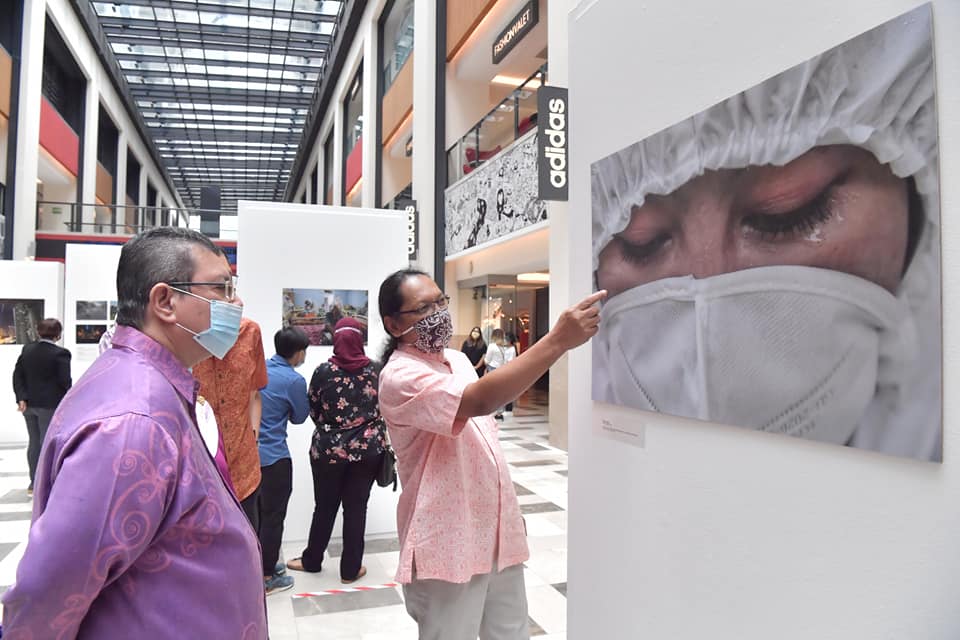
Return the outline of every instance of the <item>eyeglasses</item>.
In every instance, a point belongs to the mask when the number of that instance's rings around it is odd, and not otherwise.
[[[443,295],[434,301],[429,303],[424,304],[415,309],[396,312],[396,315],[412,314],[424,316],[435,312],[448,306],[451,297],[447,295]]]
[[[233,276],[226,281],[216,282],[170,282],[166,284],[175,287],[208,286],[215,287],[222,287],[224,291],[224,297],[227,302],[234,302],[237,296],[238,282],[237,276]]]

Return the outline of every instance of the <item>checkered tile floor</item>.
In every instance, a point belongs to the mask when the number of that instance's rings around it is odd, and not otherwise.
[[[526,521],[531,557],[525,566],[531,636],[544,640],[566,639],[567,453],[549,446],[545,394],[532,391],[518,402],[514,412],[501,425],[501,441]],[[312,574],[289,572],[296,579],[295,589],[270,596],[267,600],[271,640],[290,640],[322,637],[328,640],[414,640],[417,628],[404,609],[401,588],[391,585],[397,567],[399,544],[396,538],[367,539],[364,562],[369,574],[352,586],[365,589],[305,596],[297,595],[342,589],[337,571]],[[0,446],[0,591],[13,582],[29,527],[31,504],[25,490],[27,483],[25,445]],[[287,558],[297,555],[303,546],[303,540],[286,540],[282,551]],[[337,540],[328,547],[328,556],[338,558],[342,547]]]

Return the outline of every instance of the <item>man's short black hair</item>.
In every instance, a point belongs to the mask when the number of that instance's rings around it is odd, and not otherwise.
[[[37,323],[37,332],[41,338],[52,340],[54,340],[60,337],[62,333],[62,324],[57,318],[46,318]]]
[[[274,337],[274,343],[277,354],[287,359],[290,358],[298,352],[305,349],[309,346],[309,338],[304,331],[296,327],[284,327],[276,333]]]
[[[144,231],[131,239],[122,247],[117,273],[118,312],[116,321],[118,325],[124,325],[142,329],[145,311],[148,304],[150,291],[156,284],[164,282],[188,282],[194,277],[195,267],[192,250],[195,245],[220,256],[224,255],[222,250],[206,236],[191,229],[179,227],[157,227]]]

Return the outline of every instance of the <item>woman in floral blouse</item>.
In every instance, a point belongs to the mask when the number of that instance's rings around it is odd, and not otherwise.
[[[365,575],[366,569],[362,565],[367,504],[371,488],[382,461],[385,445],[385,426],[378,407],[378,367],[363,354],[364,326],[352,318],[345,318],[336,323],[334,334],[334,355],[315,370],[309,388],[311,416],[316,425],[310,451],[315,503],[308,544],[301,556],[286,563],[290,569],[311,572],[319,572],[339,508],[343,504],[343,551],[340,562],[341,581],[345,584],[353,582]]]

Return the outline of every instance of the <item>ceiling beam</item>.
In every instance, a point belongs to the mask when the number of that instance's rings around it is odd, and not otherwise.
[[[335,23],[338,15],[325,14],[307,11],[301,9],[277,10],[252,6],[249,2],[243,5],[232,5],[224,3],[198,3],[194,0],[119,0],[114,4],[131,6],[150,7],[156,9],[170,9],[234,15],[249,15],[261,17],[272,17],[330,23]]]
[[[208,43],[238,41],[244,42],[287,43],[311,48],[317,44],[330,44],[330,35],[321,33],[290,31],[276,29],[248,28],[223,25],[173,23],[110,17],[101,17],[100,22],[109,39],[113,35],[131,35],[170,39],[169,47],[175,42],[195,39]]]

